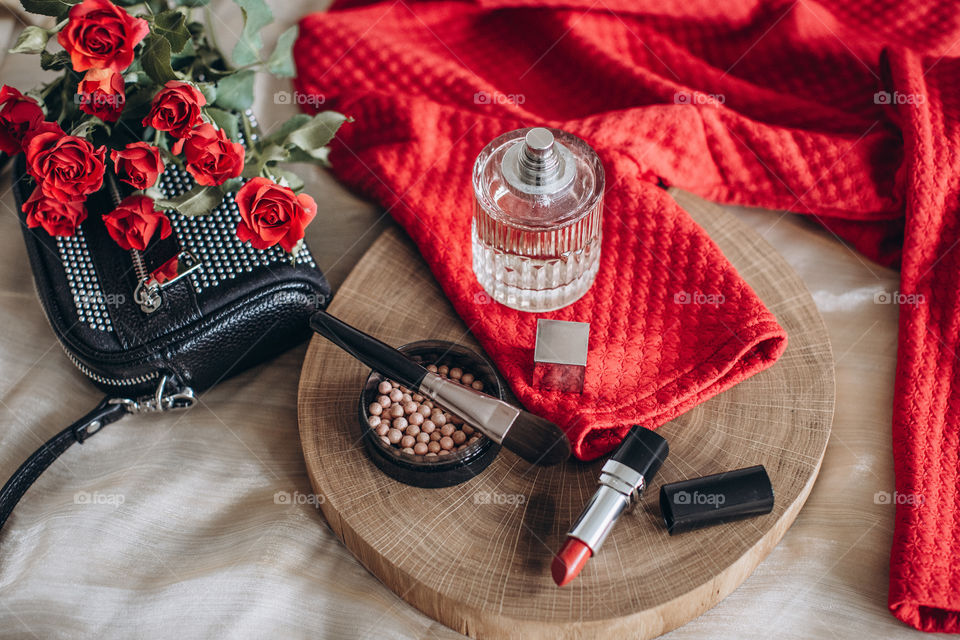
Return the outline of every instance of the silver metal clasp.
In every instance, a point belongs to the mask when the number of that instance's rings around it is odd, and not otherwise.
[[[138,280],[134,295],[134,300],[146,314],[152,313],[161,307],[163,303],[161,291],[188,276],[201,268],[202,263],[193,253],[187,250],[183,250],[153,271],[148,271],[142,253],[136,250],[130,250]]]
[[[136,399],[124,398],[115,398],[110,400],[110,404],[120,404],[124,405],[128,413],[134,414],[162,412],[172,410],[186,409],[192,407],[197,400],[194,391],[189,386],[167,393],[168,376],[163,376],[160,381],[154,394]]]
[[[150,270],[142,252],[136,249],[130,249],[129,253],[131,257],[137,281],[133,297],[144,313],[150,314],[158,310],[163,304],[162,290],[186,277],[201,268],[202,263],[190,250],[182,250],[158,267]],[[106,180],[114,206],[119,206],[121,199],[119,189],[112,175],[108,174]]]

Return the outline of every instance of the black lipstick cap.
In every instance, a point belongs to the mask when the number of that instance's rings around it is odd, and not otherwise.
[[[669,452],[668,443],[664,438],[653,431],[635,424],[629,431],[610,459],[621,463],[633,469],[649,481],[657,472],[667,457]]]
[[[671,535],[699,528],[769,513],[773,509],[774,497],[772,485],[764,467],[758,465],[751,467],[673,483],[661,486],[660,495],[661,512],[668,531]]]

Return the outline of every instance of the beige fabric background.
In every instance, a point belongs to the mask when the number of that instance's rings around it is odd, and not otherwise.
[[[182,414],[125,419],[59,460],[29,492],[0,534],[0,638],[171,637],[457,638],[461,636],[428,619],[382,586],[338,543],[313,505],[275,503],[277,491],[305,497],[310,492],[298,440],[295,401],[303,347],[210,390],[197,408]],[[703,638],[789,638],[920,637],[886,612],[888,554],[893,526],[893,506],[876,503],[875,494],[893,490],[890,426],[896,342],[897,307],[874,302],[877,293],[897,291],[897,274],[864,261],[821,230],[792,215],[735,209],[736,214],[776,246],[806,281],[828,325],[837,359],[838,387],[836,420],[821,475],[804,510],[778,547],[734,594],[703,616],[667,636],[672,640]],[[7,173],[0,180],[0,476],[4,479],[40,444],[95,403],[100,396],[63,356],[35,299]],[[310,191],[321,204],[321,215],[308,232],[308,240],[335,288],[387,222],[378,208],[351,195],[320,170],[304,169]],[[1,53],[0,81],[26,90],[39,79],[35,59]],[[267,130],[295,108],[273,104],[274,91],[289,88],[285,82],[259,79],[257,112]],[[271,29],[271,39],[305,12],[323,9],[327,1],[273,0],[280,24]],[[214,0],[222,44],[238,29],[236,11],[228,1]],[[0,8],[0,42],[6,50],[22,24]],[[77,504],[81,490],[99,504]]]

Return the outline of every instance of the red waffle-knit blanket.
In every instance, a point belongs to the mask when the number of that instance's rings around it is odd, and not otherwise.
[[[342,2],[333,12],[306,17],[296,49],[298,90],[358,119],[344,128],[332,156],[334,171],[347,184],[379,200],[412,236],[450,300],[528,408],[565,426],[577,456],[590,459],[611,449],[631,423],[658,425],[773,363],[785,347],[785,333],[708,238],[657,184],[673,184],[714,200],[806,213],[875,261],[902,266],[901,296],[914,304],[902,306],[893,430],[897,492],[916,497],[897,505],[889,606],[897,617],[922,630],[960,631],[960,459],[958,441],[960,314],[960,217],[958,213],[960,66],[960,13],[951,2],[672,0],[478,0],[471,2]],[[590,359],[583,397],[541,392],[530,386],[536,317],[490,303],[470,272],[471,163],[484,145],[501,132],[533,125],[554,126],[577,134],[597,149],[608,172],[602,262],[596,284],[582,301],[547,317],[591,322]]]

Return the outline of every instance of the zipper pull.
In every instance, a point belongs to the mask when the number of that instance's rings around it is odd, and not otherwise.
[[[158,310],[164,304],[161,292],[164,288],[176,282],[197,270],[201,267],[201,262],[189,251],[181,251],[163,266],[161,270],[171,264],[173,273],[165,274],[161,276],[150,272],[147,267],[141,251],[134,249],[129,250],[137,281],[134,293],[134,300],[144,313],[150,314]],[[114,208],[120,205],[121,200],[119,190],[112,174],[107,174],[107,182]]]
[[[143,312],[149,314],[154,312],[162,306],[162,297],[160,294],[160,287],[153,278],[148,277],[142,258],[139,251],[131,248],[130,252],[134,262],[134,267],[137,275],[138,283],[134,293],[134,300],[140,307]]]

